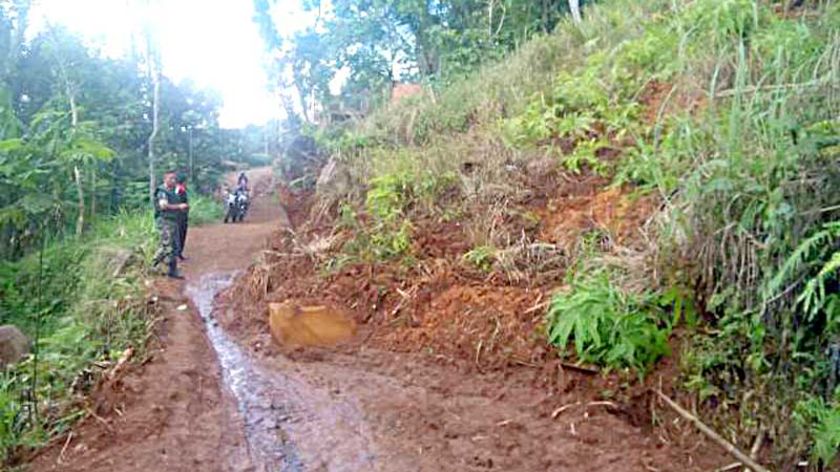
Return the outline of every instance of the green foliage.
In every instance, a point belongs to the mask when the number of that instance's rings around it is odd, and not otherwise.
[[[370,237],[371,245],[374,252],[374,258],[378,260],[384,260],[402,256],[408,253],[411,247],[411,236],[412,226],[410,220],[404,219],[397,225],[393,225],[383,226],[378,230],[372,233]]]
[[[836,332],[840,319],[840,299],[837,293],[827,292],[826,285],[837,278],[838,268],[840,268],[840,248],[836,245],[840,238],[840,220],[825,223],[822,228],[803,240],[793,251],[784,262],[773,277],[769,280],[763,294],[765,301],[781,297],[787,283],[802,287],[796,301],[802,308],[808,322],[813,322],[817,314],[824,313],[827,332]],[[809,276],[800,285],[793,280],[802,274]]]
[[[279,35],[270,14],[269,2],[260,0],[255,3],[256,19],[260,26],[267,48],[279,58],[272,67],[279,81],[297,88],[305,119],[312,120],[306,111],[313,99],[340,109],[351,109],[366,113],[373,106],[380,106],[388,102],[392,81],[417,81],[437,85],[451,84],[486,62],[495,60],[536,34],[550,32],[568,12],[567,0],[545,0],[538,4],[525,0],[505,0],[488,4],[476,0],[424,3],[411,0],[395,0],[384,2],[367,2],[356,0],[338,0],[331,3],[330,14],[319,25],[285,38]],[[349,75],[338,98],[330,94],[328,84],[343,68]],[[321,2],[307,1],[302,4],[308,9],[321,11]],[[394,71],[397,63],[400,71],[397,77]],[[286,77],[291,69],[291,84]]]
[[[562,158],[563,165],[572,172],[579,173],[584,165],[599,174],[607,174],[607,165],[599,159],[599,150],[612,148],[611,142],[623,139],[626,135],[638,133],[641,129],[638,117],[640,107],[622,87],[611,89],[603,79],[604,74],[610,74],[606,55],[597,54],[590,57],[583,68],[574,73],[564,72],[557,77],[552,94],[534,99],[521,115],[512,117],[503,123],[504,136],[513,146],[546,145],[559,144],[558,148],[571,148]]]
[[[405,173],[399,174],[387,174],[378,176],[373,178],[370,183],[370,187],[367,193],[366,204],[368,212],[377,219],[383,222],[388,223],[392,222],[402,215],[405,206],[411,196],[409,192],[411,191],[409,176]]]
[[[632,184],[645,190],[658,190],[661,195],[670,195],[680,186],[683,177],[696,165],[697,157],[702,155],[703,149],[708,137],[702,130],[697,128],[692,119],[686,116],[676,117],[672,116],[662,124],[661,135],[638,139],[634,147],[630,148],[625,156],[617,165],[616,174],[613,179],[616,184]]]
[[[29,1],[3,3],[0,7],[0,17],[13,20],[0,22],[0,43],[11,47],[0,56],[0,223],[0,257],[17,259],[34,249],[36,241],[33,235],[43,231],[60,234],[70,229],[81,213],[88,228],[101,216],[114,215],[122,209],[148,209],[148,183],[147,140],[151,131],[149,100],[150,81],[142,58],[135,56],[118,59],[106,58],[87,48],[82,39],[59,27],[48,27],[22,45],[13,46],[18,37],[16,29],[26,29],[27,16],[20,11],[28,9]],[[160,128],[156,146],[158,182],[162,168],[183,170],[190,175],[195,192],[212,193],[222,170],[222,159],[260,161],[253,156],[270,149],[268,135],[280,128],[274,123],[261,129],[221,130],[218,124],[219,97],[185,82],[176,84],[164,76],[161,83]]]
[[[490,272],[496,260],[497,249],[491,246],[478,246],[472,249],[463,255],[463,260],[472,265],[483,272]]]
[[[651,296],[627,293],[612,283],[608,271],[599,271],[593,274],[573,279],[572,285],[568,291],[559,293],[552,299],[547,316],[549,342],[563,350],[573,339],[577,356],[580,360],[612,368],[632,368],[643,374],[661,357],[669,353],[668,340],[670,328],[662,328],[662,314]]]
[[[114,362],[127,347],[131,346],[142,353],[148,328],[150,307],[143,296],[144,261],[149,259],[155,242],[152,219],[148,213],[122,214],[99,221],[85,238],[48,242],[43,253],[43,264],[37,252],[18,261],[0,263],[3,283],[0,287],[0,324],[13,323],[33,338],[39,332],[39,355],[37,366],[33,356],[0,374],[0,461],[11,461],[26,448],[38,446],[54,435],[68,430],[84,413],[73,395],[87,393],[95,380],[94,363]],[[31,390],[34,370],[38,375],[37,389]]]
[[[795,418],[801,426],[809,428],[813,438],[812,455],[814,459],[820,461],[825,465],[830,465],[840,450],[840,406],[827,404],[820,398],[811,398],[797,404]]]
[[[222,204],[213,198],[201,195],[190,197],[189,204],[190,205],[189,220],[190,224],[199,225],[209,223],[214,223],[220,221],[224,215],[224,209]]]
[[[680,37],[670,25],[663,25],[649,22],[645,25],[644,34],[640,37],[626,41],[618,47],[614,73],[643,74],[645,80],[669,81],[680,70],[679,43]]]
[[[712,47],[721,48],[747,38],[758,26],[760,10],[759,2],[752,0],[700,0],[691,4],[683,14],[680,21],[688,25],[693,25],[696,30],[700,32],[699,37],[710,36],[713,41]],[[698,46],[710,47],[709,44],[701,45],[698,41]]]
[[[562,158],[562,163],[564,167],[575,174],[579,174],[585,166],[597,174],[606,174],[607,165],[598,159],[598,151],[609,148],[609,144],[603,140],[599,139],[591,139],[591,140],[579,142],[574,149],[571,154],[567,155]]]

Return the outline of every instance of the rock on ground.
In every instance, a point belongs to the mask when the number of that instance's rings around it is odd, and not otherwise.
[[[13,364],[22,359],[25,355],[29,353],[30,343],[29,339],[16,327],[12,325],[2,325],[0,328],[0,368]]]

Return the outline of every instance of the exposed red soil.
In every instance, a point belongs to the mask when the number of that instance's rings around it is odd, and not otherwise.
[[[553,290],[562,284],[563,269],[559,267],[551,278],[544,276],[552,271],[542,269],[542,277],[529,278],[523,282],[513,281],[500,270],[483,273],[461,260],[471,246],[460,223],[426,218],[418,218],[412,235],[414,263],[353,263],[330,272],[323,268],[324,254],[310,255],[299,249],[317,234],[321,242],[328,233],[323,225],[316,231],[303,227],[297,234],[285,233],[273,241],[274,252],[266,255],[228,297],[249,302],[242,306],[247,314],[230,321],[230,329],[244,338],[266,331],[265,311],[268,303],[296,299],[347,307],[354,315],[358,323],[368,329],[367,345],[398,352],[429,352],[449,358],[472,361],[477,369],[494,369],[517,365],[542,365],[553,357],[545,343],[542,322],[545,308]],[[584,232],[598,229],[614,238],[613,244],[628,244],[639,237],[638,230],[656,209],[651,197],[635,198],[628,189],[613,188],[604,190],[602,178],[591,176],[579,180],[571,179],[560,185],[554,197],[521,210],[537,214],[536,243],[553,243],[571,254],[575,243]],[[311,207],[312,194],[287,192],[283,200],[291,214],[301,215]],[[340,232],[329,246],[334,250],[350,235]]]
[[[686,84],[672,84],[657,80],[653,80],[646,85],[639,97],[639,101],[642,105],[643,115],[643,121],[650,125],[658,125],[662,117],[683,113],[695,114],[706,105],[706,92],[698,90]]]
[[[316,254],[300,250],[314,240],[324,242],[330,233],[322,221],[318,231],[304,228],[275,237],[271,251],[222,297],[218,319],[239,340],[271,362],[286,358],[313,364],[306,369],[314,371],[341,363],[353,364],[359,369],[396,378],[424,388],[424,410],[411,413],[417,400],[395,391],[385,405],[377,395],[369,407],[379,415],[393,416],[395,407],[407,412],[399,417],[405,437],[443,455],[456,454],[451,460],[433,463],[428,470],[469,470],[502,466],[500,470],[580,470],[633,470],[702,470],[722,463],[714,448],[688,431],[685,441],[703,446],[685,454],[650,435],[651,398],[646,386],[621,377],[585,374],[565,367],[546,343],[542,324],[546,303],[560,279],[515,285],[494,271],[488,275],[465,266],[459,257],[470,248],[460,224],[420,218],[413,234],[414,263],[350,264],[332,272],[324,270],[325,255],[335,251],[349,235],[340,232]],[[653,200],[633,198],[629,189],[604,189],[599,178],[591,177],[562,184],[554,197],[522,209],[541,215],[538,234],[566,242],[595,227],[614,234],[617,242],[631,243],[642,223],[654,212]],[[345,307],[362,327],[356,342],[336,349],[284,349],[274,344],[267,332],[267,303],[289,300]],[[440,420],[459,430],[467,426],[476,438],[494,437],[492,448],[483,449],[473,441],[466,450],[476,459],[467,465],[450,438]],[[459,402],[459,421],[454,423],[428,403],[429,385],[449,385],[445,389],[432,388],[437,405],[452,397]],[[284,200],[293,214],[310,207],[311,194],[288,194]],[[467,421],[461,395],[469,394],[485,406]],[[593,463],[591,446],[608,455],[620,451],[614,461]],[[505,414],[523,418],[513,431],[494,426],[511,424]],[[608,398],[607,408],[585,407]],[[568,409],[575,411],[566,422],[562,419]],[[596,426],[581,434],[581,424]],[[462,469],[450,465],[462,461]],[[358,392],[356,399],[371,393]]]
[[[615,187],[605,189],[601,186],[593,186],[588,192],[562,195],[550,201],[541,214],[543,222],[540,233],[540,239],[559,244],[570,251],[584,233],[595,230],[609,236],[613,244],[620,245],[627,244],[629,240],[638,239],[640,231],[656,209],[655,198],[648,196],[634,196],[629,189]]]

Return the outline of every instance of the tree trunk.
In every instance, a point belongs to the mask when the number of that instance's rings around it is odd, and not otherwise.
[[[580,4],[579,0],[569,0],[569,6],[570,10],[573,20],[576,24],[580,24],[582,20],[580,10]]]
[[[85,213],[86,207],[84,197],[83,184],[81,176],[81,172],[78,164],[74,164],[74,179],[77,189],[77,204],[78,214],[76,226],[76,236],[81,235],[84,229],[85,219]],[[75,99],[75,94],[65,73],[65,84],[71,110],[71,133],[75,134],[78,122],[78,110]]]
[[[78,216],[76,226],[76,234],[77,236],[82,234],[84,227],[85,217],[84,219],[85,211],[85,206],[83,189],[80,169],[79,169],[78,165],[74,165],[74,178],[77,189],[77,202]]]
[[[160,74],[158,64],[152,62],[157,61],[149,50],[149,64],[153,89],[152,112],[152,130],[148,138],[147,146],[148,150],[149,190],[150,201],[153,201],[156,188],[155,163],[155,151],[154,146],[159,130],[160,84]]]
[[[493,17],[495,0],[489,0],[488,3],[488,41],[491,41],[493,36]]]
[[[91,221],[95,221],[97,210],[97,200],[96,191],[97,179],[96,174],[95,163],[93,168],[91,168],[90,179],[90,217]]]
[[[541,5],[542,5],[541,10],[541,25],[543,32],[547,34],[549,32],[548,29],[549,7],[547,0],[542,0]]]
[[[188,152],[189,159],[190,179],[191,184],[193,184],[195,179],[194,174],[194,169],[193,146],[193,126],[191,125],[189,129]]]

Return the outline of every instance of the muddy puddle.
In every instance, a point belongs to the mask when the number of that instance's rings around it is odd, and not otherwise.
[[[223,381],[233,394],[243,421],[251,459],[260,471],[272,471],[294,472],[308,470],[353,471],[373,469],[376,457],[370,435],[358,406],[350,400],[336,400],[328,389],[307,383],[300,366],[288,361],[280,362],[281,369],[274,363],[270,366],[252,357],[229,336],[213,318],[213,302],[217,293],[231,285],[234,274],[215,274],[202,277],[200,281],[189,285],[187,291],[205,323],[207,335],[217,355],[223,374]],[[329,323],[328,340],[341,339],[353,331],[349,325]],[[314,341],[323,342],[324,333],[320,333]]]

